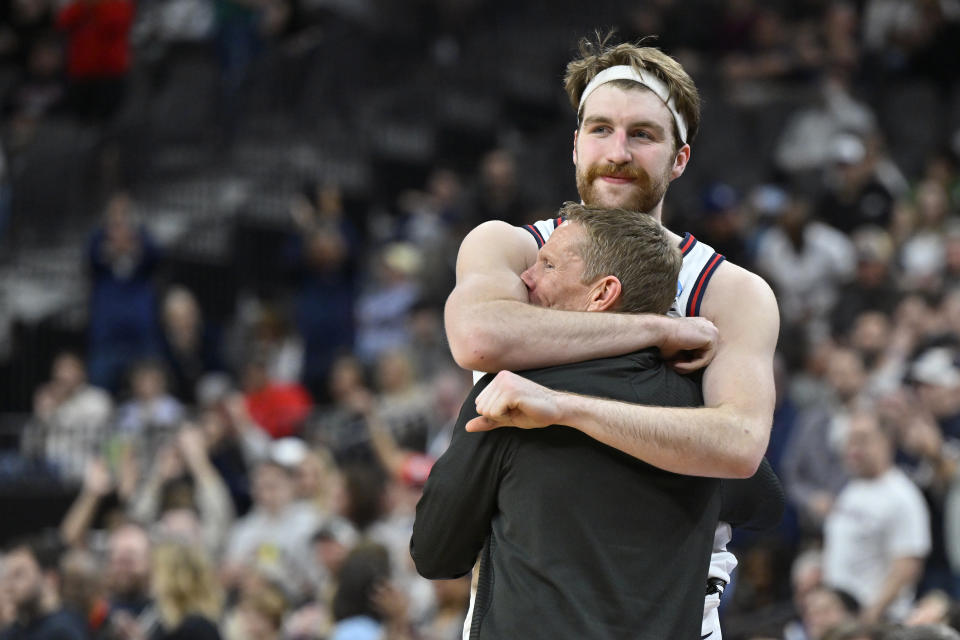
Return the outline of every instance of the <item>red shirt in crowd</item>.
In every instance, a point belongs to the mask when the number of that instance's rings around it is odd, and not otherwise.
[[[77,79],[113,77],[125,75],[130,67],[129,34],[134,15],[134,4],[129,0],[75,0],[65,6],[57,15],[57,27],[68,35],[67,68],[69,77]]]
[[[296,434],[299,430],[302,422],[309,414],[312,403],[310,396],[302,386],[294,384],[269,384],[258,391],[247,393],[245,397],[248,412],[251,418],[273,438],[282,438]]]

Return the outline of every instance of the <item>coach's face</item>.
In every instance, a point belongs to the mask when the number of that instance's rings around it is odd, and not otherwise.
[[[597,88],[588,98],[584,106],[582,126],[575,133],[573,154],[578,191],[585,205],[640,211],[658,216],[661,202],[671,181],[683,173],[690,154],[690,145],[683,145],[678,151],[674,151],[673,118],[667,107],[653,92],[641,87],[623,90],[608,83]]]
[[[579,223],[566,222],[556,229],[538,253],[537,261],[520,276],[527,287],[531,304],[555,309],[581,311],[588,310],[591,298],[592,284],[582,284],[584,265],[580,248],[586,239],[586,232]]]

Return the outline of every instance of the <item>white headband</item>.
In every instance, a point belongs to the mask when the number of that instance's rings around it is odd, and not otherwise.
[[[686,143],[687,131],[685,120],[676,108],[674,99],[664,82],[654,75],[643,70],[638,70],[629,65],[619,65],[610,67],[600,72],[588,83],[581,96],[578,108],[578,113],[582,113],[583,107],[588,96],[601,85],[614,80],[623,79],[635,81],[645,86],[660,98],[673,115],[682,145]]]

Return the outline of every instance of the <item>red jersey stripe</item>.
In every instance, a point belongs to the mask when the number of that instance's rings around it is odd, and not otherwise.
[[[706,286],[719,265],[725,258],[720,254],[715,253],[703,269],[697,279],[694,289],[688,300],[686,312],[686,317],[695,317],[700,315],[700,306]]]

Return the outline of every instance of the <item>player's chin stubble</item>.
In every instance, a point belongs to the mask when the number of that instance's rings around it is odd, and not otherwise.
[[[576,174],[577,189],[582,200],[588,206],[616,207],[632,211],[650,213],[662,199],[669,185],[669,175],[664,175],[658,180],[653,180],[643,168],[633,166],[593,165],[582,172],[578,170]],[[614,200],[610,201],[610,193],[605,198],[597,181],[604,176],[631,178],[633,185],[623,185],[619,194],[613,196]]]

